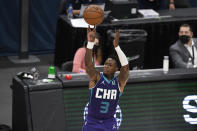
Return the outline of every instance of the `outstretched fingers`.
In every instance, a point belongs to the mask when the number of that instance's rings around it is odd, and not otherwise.
[[[96,33],[96,26],[95,24],[93,29],[91,29],[90,25],[88,25],[87,32],[87,33],[92,32]]]
[[[90,24],[89,26],[88,24],[87,33],[91,32]]]
[[[94,25],[93,32],[96,33],[96,25]]]

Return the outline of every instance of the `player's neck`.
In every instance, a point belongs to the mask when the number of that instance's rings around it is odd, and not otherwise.
[[[104,74],[104,75],[108,80],[112,80],[114,78],[114,74],[108,75]]]

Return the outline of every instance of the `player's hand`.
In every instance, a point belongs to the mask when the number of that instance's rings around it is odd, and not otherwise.
[[[94,26],[93,30],[89,27],[91,26],[88,26],[87,33],[87,40],[90,42],[94,42],[95,41],[96,33],[96,26]]]
[[[120,30],[116,30],[116,34],[113,42],[114,48],[118,46],[119,40]]]

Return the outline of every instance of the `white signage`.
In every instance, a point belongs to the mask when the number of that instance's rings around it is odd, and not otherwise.
[[[192,101],[196,103],[196,105],[197,105],[197,95],[191,95],[186,97],[185,97],[183,101],[183,108],[187,111],[191,113],[197,113],[197,106],[189,105],[191,104],[189,103]],[[197,118],[194,118],[189,115],[190,114],[187,114],[183,115],[183,116],[186,122],[190,123],[191,124],[197,124]]]

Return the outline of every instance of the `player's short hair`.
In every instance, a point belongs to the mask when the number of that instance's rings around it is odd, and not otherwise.
[[[108,58],[113,58],[111,59],[115,60],[116,64],[118,68],[119,71],[121,67],[121,66],[118,56],[114,54],[111,54],[111,56],[110,54]]]

